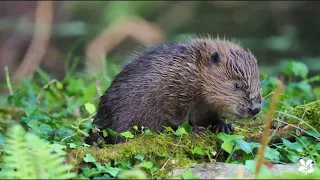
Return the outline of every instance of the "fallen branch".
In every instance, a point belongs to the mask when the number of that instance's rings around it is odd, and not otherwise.
[[[117,19],[112,23],[96,38],[89,44],[86,50],[87,62],[87,69],[96,68],[101,68],[101,57],[109,52],[113,49],[125,39],[125,38],[129,37],[133,38],[142,44],[147,46],[156,44],[161,41],[164,37],[159,27],[154,24],[148,22],[141,18],[137,17],[124,17],[126,18]]]
[[[52,1],[38,1],[36,9],[35,26],[34,32],[31,44],[28,49],[26,54],[21,64],[17,70],[15,71],[14,78],[19,78],[25,76],[29,77],[33,75],[36,69],[40,64],[42,59],[46,52],[49,45],[49,42],[51,33],[51,29],[53,17],[53,5]]]

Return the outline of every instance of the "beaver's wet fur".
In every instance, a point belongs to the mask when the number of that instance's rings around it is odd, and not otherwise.
[[[153,131],[163,131],[165,126],[170,126],[176,128],[183,123],[188,120],[193,127],[195,131],[208,126],[215,132],[223,132],[230,133],[232,127],[223,120],[227,117],[239,119],[252,117],[259,113],[261,108],[261,97],[259,76],[259,72],[256,58],[249,50],[244,48],[238,43],[226,40],[207,38],[201,38],[184,42],[173,42],[152,47],[148,49],[144,52],[132,58],[132,62],[125,66],[121,72],[117,75],[110,86],[101,97],[97,113],[93,122],[96,125],[102,130],[109,128],[117,132],[123,132],[131,129],[134,125],[146,127]],[[123,142],[126,138],[109,136],[106,143],[116,143]],[[91,136],[89,141],[94,141],[94,136]]]

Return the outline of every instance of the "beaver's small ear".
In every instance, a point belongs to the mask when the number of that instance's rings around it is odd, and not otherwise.
[[[220,54],[218,52],[214,52],[210,57],[209,60],[209,64],[208,62],[209,66],[215,65],[219,65],[221,61],[221,57],[222,58]]]

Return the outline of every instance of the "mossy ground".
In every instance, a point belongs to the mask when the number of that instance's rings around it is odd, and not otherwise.
[[[203,156],[191,153],[196,146],[203,148],[201,149],[209,154],[216,154],[217,148],[218,147],[213,133],[208,132],[206,136],[202,136],[191,134],[182,135],[182,137],[178,137],[171,134],[154,134],[156,133],[146,134],[137,138],[129,140],[127,142],[109,146],[102,148],[86,148],[70,149],[68,152],[68,161],[78,167],[82,165],[83,159],[88,152],[99,162],[102,163],[115,160],[121,162],[128,161],[134,161],[134,157],[137,155],[143,155],[145,159],[153,162],[160,170],[158,173],[158,177],[162,173],[164,177],[166,173],[176,167],[187,167],[200,161],[203,160]]]
[[[291,116],[286,117],[288,122],[291,124],[300,124],[300,127],[308,129],[310,129],[310,126],[306,125],[308,124],[312,126],[314,128],[319,132],[320,132],[320,100],[306,104],[297,106],[293,109],[290,114],[295,117],[291,117]]]
[[[205,136],[201,136],[192,134],[183,135],[181,138],[173,135],[174,134],[158,134],[154,133],[148,134],[129,140],[124,143],[109,146],[102,148],[86,148],[70,149],[68,152],[68,161],[73,164],[78,168],[84,163],[83,159],[87,153],[90,153],[97,161],[101,163],[114,160],[119,161],[134,161],[134,157],[137,155],[142,155],[155,164],[161,169],[158,173],[157,177],[165,177],[167,173],[174,168],[185,168],[204,160],[203,157],[192,153],[192,151],[196,146],[201,147],[204,151],[208,152],[210,156],[219,161],[223,161],[224,157],[213,157],[220,149],[219,147],[220,141],[216,139],[215,134],[209,131],[207,131]],[[244,136],[246,141],[259,142],[264,128],[264,122],[262,118],[260,119],[234,122],[235,134]],[[319,131],[319,124],[318,120],[320,116],[320,100],[319,101],[296,107],[292,112],[292,114],[304,120],[314,127]],[[290,123],[297,124],[301,122],[294,119],[291,119]],[[279,131],[278,136],[284,137],[286,135]],[[275,135],[275,139],[277,139],[277,135]]]
[[[75,169],[81,167],[84,163],[83,159],[88,152],[100,163],[108,162],[113,160],[122,162],[127,161],[134,161],[134,157],[137,155],[143,155],[148,160],[153,162],[160,170],[157,174],[158,177],[166,177],[168,172],[175,168],[186,168],[194,164],[205,162],[209,162],[211,157],[211,161],[223,161],[227,159],[222,152],[219,156],[216,156],[217,152],[221,150],[220,146],[222,142],[216,138],[216,134],[208,130],[207,130],[204,136],[192,134],[186,134],[179,137],[171,133],[156,133],[146,134],[127,141],[127,142],[114,145],[109,145],[103,148],[98,148],[94,147],[86,148],[68,149],[68,161],[75,165]],[[257,136],[262,133],[263,125],[263,121],[244,121],[240,123],[234,124],[235,132],[234,134],[241,135],[245,137]],[[206,153],[206,156],[193,153],[194,147],[201,147],[202,151]],[[203,158],[207,156],[210,158]]]
[[[142,136],[131,139],[124,143],[113,145],[109,145],[103,148],[87,147],[72,149],[68,149],[67,161],[75,166],[74,171],[79,171],[80,167],[86,164],[83,159],[89,152],[98,162],[103,163],[113,161],[123,162],[126,161],[136,161],[134,157],[137,155],[143,155],[147,161],[151,161],[161,170],[157,172],[157,177],[166,177],[168,172],[175,168],[185,168],[195,164],[210,160],[204,158],[205,156],[193,153],[194,148],[198,146],[199,147],[212,158],[218,161],[224,161],[225,157],[215,157],[216,153],[221,150],[220,146],[220,142],[211,131],[207,131],[205,136],[190,134],[182,135],[182,137],[178,137],[171,133],[157,133],[143,134]],[[311,103],[299,106],[298,106],[290,113],[294,116],[298,117],[298,119],[292,118],[288,118],[288,122],[295,125],[301,123],[300,119],[301,119],[312,126],[319,131],[320,129],[319,121],[320,117],[320,101],[316,101]],[[260,136],[264,128],[264,122],[262,118],[257,120],[252,120],[240,121],[233,123],[235,130],[234,134],[240,135],[244,136],[246,141],[256,142],[260,142]],[[21,109],[7,108],[0,108],[0,119],[11,119],[17,121],[24,113]],[[0,123],[2,129],[6,129],[5,123]]]

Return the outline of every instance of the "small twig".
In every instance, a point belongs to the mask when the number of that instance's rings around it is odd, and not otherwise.
[[[179,142],[177,144],[179,145],[182,139],[182,134],[179,139]]]
[[[261,99],[263,100],[269,96],[275,93],[273,92],[272,92],[268,94]]]
[[[275,112],[275,108],[276,104],[278,101],[279,94],[283,91],[283,86],[281,82],[279,81],[276,89],[273,96],[268,114],[267,113],[267,118],[263,134],[261,142],[261,146],[259,149],[258,156],[258,160],[256,165],[255,178],[255,180],[258,176],[260,172],[262,165],[264,161],[264,152],[266,147],[268,143],[269,133],[270,135],[270,129],[273,118],[273,113]]]
[[[88,117],[83,119],[79,121],[78,126],[80,126],[80,124],[86,121],[91,119],[92,118],[97,114],[95,113],[94,113]]]
[[[58,80],[54,79],[52,80],[44,86],[43,86],[41,90],[36,98],[36,102],[39,104],[40,99],[45,89],[47,89],[49,86],[57,81]]]
[[[303,80],[305,81],[303,82],[308,82],[308,83],[316,81],[320,81],[320,75],[318,75],[313,77]]]
[[[11,83],[9,73],[7,65],[5,68],[5,72],[6,82],[11,96],[12,94],[13,96],[13,91]]]
[[[82,122],[86,121],[92,118],[95,114],[94,114],[90,115],[90,116],[79,121],[78,126],[78,127],[71,126],[77,129],[77,132],[69,136],[64,138],[65,139],[62,139],[60,143],[61,143],[65,140],[74,136],[82,132],[81,131],[80,129],[79,131],[79,126],[80,126]]]
[[[79,132],[79,131],[75,133],[62,139],[60,143],[61,145],[64,140],[65,142],[65,140],[70,138],[78,134]]]
[[[298,126],[291,124],[281,120],[277,119],[275,119],[275,120],[285,124],[293,127],[305,133],[318,140],[320,139],[320,138],[317,137],[311,134]]]
[[[167,164],[170,159],[169,157],[168,159],[160,169],[160,171],[164,169],[164,168]]]
[[[213,160],[217,161],[217,159],[222,151],[222,149],[221,147],[215,156],[215,159]]]
[[[176,144],[166,141],[163,142],[165,142],[172,145],[180,147],[188,147],[186,145],[182,145]]]

